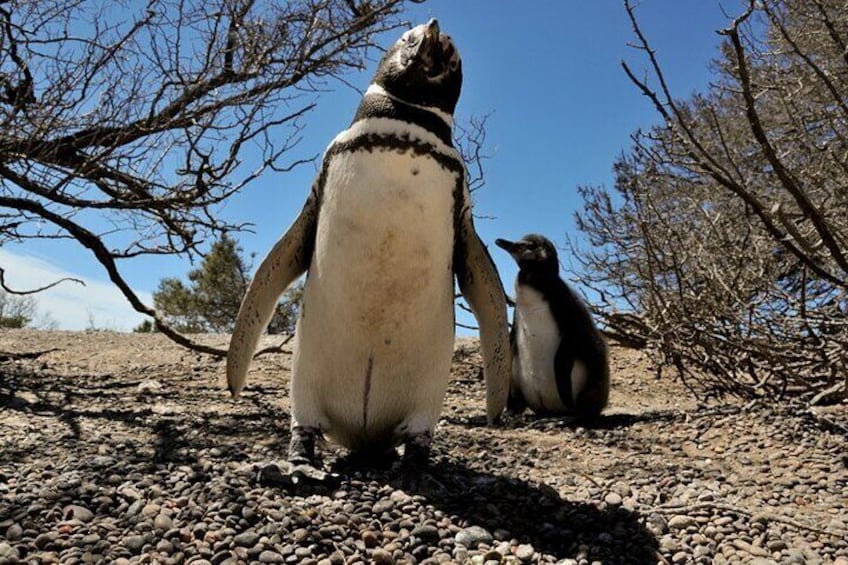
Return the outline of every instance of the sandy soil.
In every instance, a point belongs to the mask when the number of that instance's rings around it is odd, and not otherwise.
[[[614,347],[612,354],[613,391],[609,408],[598,423],[587,428],[524,414],[495,429],[484,427],[484,394],[475,340],[459,340],[443,415],[435,436],[432,473],[436,490],[422,490],[415,502],[435,513],[440,539],[427,549],[402,527],[369,547],[353,531],[359,545],[337,545],[346,562],[375,560],[375,550],[385,549],[394,562],[486,562],[500,555],[501,562],[753,562],[848,563],[848,452],[846,448],[848,405],[833,407],[817,415],[794,405],[701,404],[669,371],[661,377],[640,352]],[[110,474],[126,475],[149,503],[163,497],[161,485],[149,493],[145,477],[170,476],[175,466],[207,464],[229,481],[256,481],[243,473],[245,465],[284,456],[288,438],[288,355],[264,355],[253,363],[247,389],[239,400],[231,399],[225,387],[223,360],[183,350],[159,335],[85,332],[2,331],[0,339],[0,496],[0,563],[19,560],[78,562],[121,559],[127,562],[191,562],[195,558],[217,563],[258,560],[259,550],[241,551],[236,542],[170,548],[155,536],[129,544],[135,524],[112,536],[124,553],[78,541],[62,544],[69,500],[62,492],[38,504],[45,480],[60,480],[71,467],[83,484],[116,481]],[[378,491],[394,480],[382,471],[352,469],[342,450],[325,445],[325,465],[341,474],[342,485],[318,494],[294,491],[280,495],[294,505],[319,494],[337,500],[365,484]],[[309,553],[284,535],[276,545],[266,540],[263,551],[280,554],[286,562],[332,563],[332,552],[313,542]],[[94,518],[69,530],[70,541],[97,534],[101,511],[114,522],[116,507],[92,508]],[[474,524],[494,533],[494,539],[467,549],[453,540],[456,533]],[[202,342],[225,348],[227,336],[201,336]],[[75,492],[90,508],[98,498],[80,487]],[[26,352],[42,352],[30,358],[14,358]],[[280,341],[268,336],[264,346]],[[42,536],[58,530],[54,540]]]

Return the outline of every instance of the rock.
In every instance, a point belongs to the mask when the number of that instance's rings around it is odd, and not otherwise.
[[[17,541],[21,539],[23,532],[22,528],[18,523],[13,523],[6,531],[5,537],[9,541]]]
[[[528,562],[532,560],[532,559],[535,554],[535,550],[533,546],[529,544],[519,544],[516,549],[514,553],[516,557],[522,561]]]
[[[153,523],[154,527],[157,531],[164,532],[170,531],[173,527],[173,521],[167,514],[161,513],[156,516]]]
[[[675,553],[672,557],[672,563],[686,563],[689,559],[689,555],[686,551],[681,551]]]
[[[0,541],[0,560],[5,561],[13,562],[17,561],[20,557],[18,549],[12,546],[8,543],[4,541]]]
[[[733,540],[733,545],[738,549],[745,552],[757,557],[770,557],[770,553],[765,549],[753,545],[739,538]]]
[[[282,563],[285,561],[282,555],[276,552],[269,550],[263,550],[258,557],[258,561],[262,563]]]
[[[162,383],[157,380],[153,379],[148,379],[139,383],[136,388],[136,393],[139,395],[155,395],[163,393],[163,387]]]
[[[437,542],[439,539],[439,531],[435,526],[429,525],[422,525],[415,528],[411,531],[411,535],[420,539],[425,542]]]
[[[134,554],[137,554],[141,552],[145,542],[144,537],[140,535],[131,535],[124,539],[123,544],[128,550]]]
[[[142,516],[149,517],[159,515],[161,509],[161,505],[150,503],[144,506],[141,511]]]
[[[392,555],[388,552],[382,549],[376,549],[371,553],[371,558],[372,562],[376,565],[395,565],[395,560]]]
[[[669,524],[664,515],[655,512],[650,514],[647,519],[647,527],[656,535],[660,536],[667,533],[669,529]]]
[[[377,533],[371,530],[367,530],[361,533],[361,538],[366,548],[370,549],[376,547],[379,543],[379,539]]]
[[[374,504],[372,508],[372,513],[375,515],[379,515],[384,513],[389,512],[394,509],[395,503],[390,499],[381,499]]]
[[[610,506],[616,507],[622,505],[622,499],[620,495],[615,492],[611,492],[604,497],[604,502]]]
[[[693,517],[684,515],[674,515],[668,522],[668,528],[671,530],[679,530],[688,528],[696,525],[697,521]]]
[[[455,539],[456,543],[461,544],[468,548],[475,548],[482,543],[491,544],[494,538],[487,530],[479,526],[471,526],[462,530],[455,535]]]
[[[234,536],[233,541],[236,545],[248,548],[255,546],[259,540],[260,535],[254,531],[246,531],[241,533]]]
[[[73,505],[68,505],[63,508],[63,515],[66,520],[78,520],[81,522],[86,523],[92,521],[94,517],[93,512],[83,506],[72,504]]]
[[[58,534],[55,532],[46,532],[38,535],[33,542],[36,547],[43,550],[53,544],[58,537]]]

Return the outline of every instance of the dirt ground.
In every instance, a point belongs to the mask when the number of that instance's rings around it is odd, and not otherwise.
[[[585,428],[527,413],[493,429],[485,426],[484,392],[476,341],[464,339],[457,342],[450,386],[434,441],[433,470],[442,493],[423,492],[416,501],[435,512],[440,535],[428,550],[404,541],[403,526],[372,547],[360,545],[336,545],[347,562],[374,560],[381,546],[395,562],[487,562],[500,555],[501,562],[675,562],[848,563],[848,405],[835,406],[816,414],[794,405],[738,404],[731,400],[704,406],[667,370],[661,379],[641,352],[612,347],[613,388],[609,407],[598,423]],[[245,464],[283,457],[288,441],[288,376],[290,356],[279,353],[255,359],[244,394],[236,401],[226,391],[223,360],[182,349],[158,334],[24,331],[0,331],[0,524],[0,562],[86,562],[85,556],[144,562],[187,562],[202,558],[214,563],[259,561],[259,549],[240,553],[237,542],[171,548],[152,538],[135,548],[131,524],[110,538],[124,553],[69,539],[38,537],[61,526],[69,499],[61,493],[39,504],[43,480],[66,477],[70,467],[86,485],[86,472],[126,475],[139,472],[134,488],[140,491],[145,475],[169,477],[176,465],[209,461],[212,468],[232,469],[238,475]],[[384,476],[351,470],[343,451],[327,444],[324,464],[341,472],[343,483],[327,500],[355,490],[361,482],[380,490]],[[266,540],[263,551],[278,552],[286,562],[332,563],[332,553],[315,541],[309,555],[284,535],[276,545]],[[472,524],[495,533],[494,539],[468,549],[453,538]],[[116,521],[115,510],[103,505],[78,540],[92,535],[102,512]],[[204,343],[226,348],[227,336],[200,336]],[[286,500],[299,504],[309,496],[293,491]],[[98,496],[74,491],[92,507]],[[148,502],[168,489],[168,485],[145,495]],[[266,337],[262,345],[275,344],[280,338]],[[41,353],[21,359],[10,354]]]

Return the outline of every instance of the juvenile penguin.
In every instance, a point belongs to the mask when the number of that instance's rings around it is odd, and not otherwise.
[[[508,407],[512,411],[521,411],[528,405],[535,413],[570,415],[582,419],[592,418],[601,412],[608,402],[610,382],[606,342],[593,322],[587,307],[559,276],[558,256],[554,245],[542,235],[530,234],[515,242],[499,239],[495,243],[509,253],[520,266],[515,287],[516,296],[511,339],[513,353],[513,364]]]
[[[464,165],[452,142],[453,113],[459,97],[462,79],[461,58],[453,42],[433,20],[408,31],[386,52],[349,128],[337,135],[324,154],[322,166],[302,212],[262,262],[242,302],[231,341],[227,363],[228,386],[234,396],[242,389],[251,357],[281,293],[303,272],[307,273],[296,331],[291,383],[292,434],[289,461],[316,465],[315,437],[326,436],[352,451],[385,452],[403,442],[405,460],[425,462],[448,383],[454,338],[454,275],[479,324],[487,394],[487,418],[491,424],[506,407],[511,364],[505,292],[488,251],[475,233]]]

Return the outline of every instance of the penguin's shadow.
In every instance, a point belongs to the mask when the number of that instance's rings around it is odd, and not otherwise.
[[[685,420],[687,416],[685,412],[678,410],[655,410],[638,413],[623,413],[603,414],[591,419],[580,419],[569,416],[558,416],[538,415],[528,411],[520,414],[515,414],[501,418],[497,425],[505,429],[529,429],[542,431],[554,429],[562,430],[579,428],[601,430],[609,430],[628,427],[641,423],[668,422]],[[446,423],[466,428],[479,428],[487,425],[485,416],[461,416],[449,415],[442,418]]]
[[[422,495],[428,504],[447,515],[456,523],[481,526],[498,537],[532,545],[536,552],[554,557],[558,560],[569,558],[614,563],[653,564],[657,562],[658,540],[639,521],[637,514],[618,507],[603,508],[583,502],[565,500],[551,487],[475,469],[462,462],[443,456],[435,457],[426,468],[412,477],[396,468],[388,470],[385,460],[367,466],[358,456],[338,458],[330,467],[345,480],[360,479],[382,482],[413,495]]]

